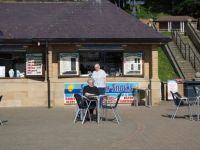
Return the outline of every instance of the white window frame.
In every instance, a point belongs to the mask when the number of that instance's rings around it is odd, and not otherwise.
[[[59,76],[78,76],[79,74],[79,53],[70,53],[62,52],[64,53],[59,53]],[[72,66],[73,68],[72,63],[72,59],[75,60],[75,70],[71,70],[73,69]],[[64,73],[65,72],[67,73]]]
[[[135,76],[139,75],[143,75],[143,53],[141,52],[125,52],[123,55],[123,75],[137,75]]]

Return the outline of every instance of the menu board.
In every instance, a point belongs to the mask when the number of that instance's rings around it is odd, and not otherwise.
[[[26,55],[26,76],[42,76],[43,74],[43,57],[42,53],[29,53],[27,54]]]

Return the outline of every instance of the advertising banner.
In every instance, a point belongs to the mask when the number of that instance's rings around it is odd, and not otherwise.
[[[167,84],[168,90],[168,100],[172,100],[173,98],[170,91],[174,92],[178,92],[178,85],[176,81],[174,80],[168,80]]]
[[[43,74],[43,57],[42,53],[29,53],[27,54],[26,55],[26,76],[42,76]]]
[[[129,104],[133,102],[135,99],[136,94],[136,90],[139,86],[139,82],[108,82],[107,85],[106,90],[106,94],[108,97],[109,102],[115,102],[116,99],[115,99],[119,93],[122,93],[122,95],[120,99],[119,103],[125,103]],[[88,84],[86,83],[65,83],[64,86],[64,105],[73,104],[75,104],[75,101],[74,94],[80,94],[82,95],[83,88]]]

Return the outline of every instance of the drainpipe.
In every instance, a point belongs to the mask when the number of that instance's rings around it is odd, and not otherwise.
[[[50,98],[51,100],[50,90],[50,86],[49,71],[49,62],[48,53],[49,55],[48,50],[48,42],[46,41],[45,45],[46,59],[46,70],[47,74],[46,72],[47,87],[48,102],[48,108],[51,108],[51,103]]]

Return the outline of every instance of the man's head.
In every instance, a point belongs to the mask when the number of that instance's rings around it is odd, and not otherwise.
[[[94,67],[96,71],[99,71],[100,69],[100,64],[97,63],[97,65],[96,63]]]
[[[87,80],[88,85],[91,87],[95,86],[94,85],[94,79],[90,78]]]

